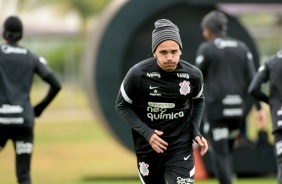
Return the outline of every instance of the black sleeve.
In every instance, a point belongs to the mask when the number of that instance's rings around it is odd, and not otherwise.
[[[194,139],[196,136],[201,136],[200,131],[200,126],[204,110],[205,100],[203,93],[203,76],[201,72],[198,68],[195,68],[198,74],[197,80],[195,86],[196,91],[197,91],[196,95],[193,95],[192,102],[192,114],[190,120],[190,122],[192,122],[194,128],[193,131],[193,135]]]
[[[261,87],[263,83],[267,82],[269,79],[269,70],[266,64],[260,67],[258,72],[256,74],[251,83],[249,87],[248,92],[257,99],[266,103],[269,103],[269,99],[267,95],[261,91]]]
[[[193,123],[194,130],[193,131],[193,138],[195,138],[197,136],[202,136],[200,132],[200,126],[204,110],[205,102],[204,96],[202,95],[201,94],[200,98],[193,99],[192,103],[192,115],[189,121]]]
[[[195,65],[197,67],[201,70],[202,73],[204,78],[208,75],[207,74],[210,62],[209,64],[209,60],[208,57],[207,45],[208,44],[204,43],[203,44],[202,43],[198,49],[196,58]]]
[[[139,79],[138,72],[135,71],[131,69],[126,76],[124,80],[121,85],[119,93],[117,97],[116,103],[115,106],[117,113],[129,124],[131,128],[138,132],[141,135],[145,137],[148,142],[154,133],[154,130],[150,128],[143,122],[142,121],[135,112],[132,107],[135,102],[134,101],[134,95],[137,91],[138,89]]]
[[[35,74],[36,72],[41,78],[45,78],[49,73],[52,73],[52,71],[50,67],[49,67],[47,62],[44,58],[40,56],[40,57],[33,53],[31,53],[32,55],[32,59],[34,63],[35,70]]]
[[[246,53],[247,70],[247,75],[248,81],[249,83],[247,84],[250,84],[255,75],[256,71],[254,63],[252,54],[249,49],[245,44],[241,43],[245,49]],[[261,109],[261,105],[259,100],[255,98],[254,100],[253,98],[254,104],[255,105],[257,110],[260,110]]]
[[[44,99],[34,107],[34,112],[36,117],[39,117],[44,110],[50,103],[55,97],[60,90],[61,89],[61,85],[59,81],[53,73],[50,73],[45,77],[42,79],[50,85],[50,86],[49,90],[47,94]]]

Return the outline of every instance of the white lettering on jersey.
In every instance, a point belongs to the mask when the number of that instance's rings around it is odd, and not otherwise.
[[[236,41],[228,40],[224,40],[220,38],[218,38],[214,40],[214,43],[217,48],[222,49],[226,48],[227,47],[236,47],[238,46],[238,42]]]
[[[222,101],[223,104],[226,105],[237,105],[242,104],[242,98],[238,95],[226,95],[226,96]]]
[[[5,118],[1,118],[0,116],[0,124],[23,124],[24,123],[24,119],[22,117],[14,118],[7,118],[9,117]]]
[[[161,108],[174,108],[175,106],[175,104],[173,103],[166,103],[152,102],[148,102],[148,105],[152,107]]]
[[[189,79],[189,74],[187,73],[177,73],[177,77],[182,78]]]
[[[232,108],[228,109],[224,109],[223,111],[223,115],[227,117],[237,116],[241,116],[243,114],[243,110],[240,108]]]
[[[18,155],[23,154],[31,154],[33,149],[33,144],[31,143],[27,143],[29,142],[24,143],[23,141],[17,141],[16,144],[16,152]]]
[[[152,121],[156,120],[169,119],[177,119],[183,117],[184,117],[184,112],[182,111],[178,112],[164,113],[168,110],[164,108],[150,107],[149,105],[147,108],[147,117]]]
[[[282,106],[281,109],[277,111],[277,116],[281,116],[282,114]]]
[[[218,128],[214,129],[212,133],[213,133],[213,139],[214,141],[218,141],[222,139],[227,139],[229,136],[229,130],[226,128]]]
[[[275,143],[276,150],[276,154],[279,155],[282,153],[282,141],[277,141],[279,142]]]
[[[177,179],[176,183],[179,184],[189,184],[194,183],[194,179],[191,178],[187,178],[177,177]]]
[[[159,91],[155,89],[152,94],[151,92],[150,94],[152,96],[160,96],[162,95],[158,92]]]
[[[154,77],[161,78],[161,77],[160,73],[156,72],[151,72],[153,73],[147,73],[147,76],[150,77]]]
[[[8,45],[5,44],[1,46],[1,49],[3,53],[8,54],[12,53],[19,54],[27,54],[27,49],[22,48],[18,47],[15,47]]]
[[[0,114],[6,114],[17,113],[21,113],[23,112],[23,108],[21,106],[17,105],[13,105],[3,104],[1,108],[0,106]]]

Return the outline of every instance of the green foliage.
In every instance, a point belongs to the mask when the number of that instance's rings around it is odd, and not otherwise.
[[[81,61],[85,44],[84,37],[80,35],[73,36],[69,36],[55,35],[56,36],[37,37],[33,37],[27,38],[23,40],[22,45],[24,45],[39,55],[44,57],[47,61],[50,67],[60,76],[65,80],[64,78],[74,79],[80,77],[79,70],[82,61]]]

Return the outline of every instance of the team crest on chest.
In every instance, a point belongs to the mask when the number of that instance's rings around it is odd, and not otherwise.
[[[190,82],[188,81],[184,81],[179,84],[180,88],[180,93],[181,95],[185,95],[189,94],[191,89],[190,86]]]

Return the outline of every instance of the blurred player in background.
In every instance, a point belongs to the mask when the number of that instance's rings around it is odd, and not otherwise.
[[[239,134],[240,134],[241,124],[244,120],[244,103],[248,94],[247,89],[255,73],[255,69],[251,52],[250,52],[248,47],[241,41],[237,40],[226,35],[228,19],[221,11],[211,11],[202,19],[201,26],[204,38],[208,41],[201,44],[198,49],[195,64],[202,71],[204,79],[204,92],[206,100],[204,131],[207,135],[208,140],[211,147],[210,151],[214,165],[215,175],[219,180],[220,184],[232,184],[232,157],[234,142]],[[256,101],[256,104],[260,121],[265,121],[265,115],[261,108],[260,103]]]
[[[278,184],[282,184],[282,82],[281,84],[282,76],[282,51],[279,51],[274,55],[260,67],[251,84],[249,88],[249,93],[259,100],[264,102],[270,105],[272,121],[272,132],[274,136],[274,147],[276,159],[278,174],[277,172]],[[267,82],[269,82],[270,95],[268,95],[262,91],[262,85]]]
[[[155,28],[152,34],[152,52],[154,56],[138,63],[131,68],[126,75],[122,83],[116,102],[116,110],[127,123],[131,126],[139,171],[140,180],[144,183],[149,184],[161,184],[194,183],[195,168],[194,164],[193,145],[193,139],[198,143],[201,149],[201,155],[204,155],[208,149],[207,141],[200,133],[199,129],[204,107],[204,97],[202,93],[203,81],[202,74],[200,70],[187,62],[180,60],[182,44],[177,26],[167,19],[161,19],[155,22]]]
[[[46,60],[42,57],[37,56],[37,55],[19,44],[23,34],[23,26],[21,20],[16,16],[10,16],[4,21],[3,33],[4,43],[0,45],[0,150],[2,150],[9,139],[13,141],[16,154],[16,175],[19,184],[31,184],[30,168],[32,152],[33,152],[34,128],[34,117],[39,117],[44,110],[57,94],[61,88],[61,85],[57,78],[47,64]],[[51,87],[45,97],[45,98],[33,108],[30,101],[30,93],[33,82],[34,73],[36,74]]]

